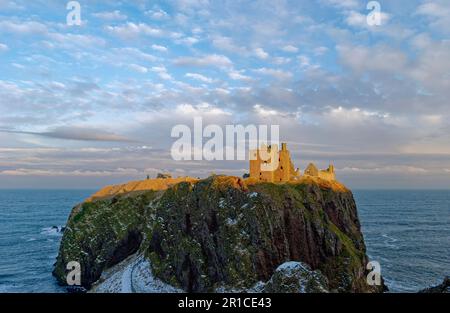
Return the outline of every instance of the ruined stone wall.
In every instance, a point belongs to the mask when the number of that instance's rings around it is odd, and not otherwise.
[[[272,182],[288,182],[300,176],[299,171],[296,171],[290,157],[290,152],[288,151],[285,143],[284,142],[278,156],[278,166],[276,170],[272,171],[263,171],[261,166],[265,163],[271,163],[273,160],[263,161],[260,157],[260,150],[255,150],[251,152],[250,165],[250,177],[258,179],[259,181]],[[274,144],[273,148],[278,150],[278,147]],[[268,152],[272,148],[270,148],[266,148]]]
[[[269,182],[287,182],[299,179],[301,176],[300,171],[295,169],[290,154],[285,143],[283,143],[280,152],[279,150],[278,168],[273,171],[263,171],[261,166],[265,163],[271,163],[273,160],[263,161],[261,158],[260,153],[261,149],[267,149],[267,153],[270,153],[270,147],[263,147],[260,149],[251,151],[250,158],[250,178],[257,179],[258,181]],[[327,181],[335,181],[336,179],[335,173],[333,164],[331,165],[325,170],[320,170],[311,162],[306,169],[304,174],[305,176],[318,177]],[[277,149],[276,145],[272,148]]]
[[[318,176],[319,178],[330,181],[334,181],[336,179],[335,174],[334,172],[330,172],[327,170],[321,170],[320,172],[319,170]]]

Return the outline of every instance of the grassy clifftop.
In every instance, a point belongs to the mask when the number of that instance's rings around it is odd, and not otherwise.
[[[321,272],[327,278],[329,291],[352,292],[366,292],[377,291],[365,284],[365,265],[367,261],[364,242],[352,193],[339,183],[331,183],[312,178],[285,184],[259,183],[228,176],[215,176],[202,180],[187,180],[151,190],[135,189],[107,194],[102,197],[95,197],[73,209],[68,221],[53,274],[61,283],[65,283],[65,265],[72,260],[80,262],[82,269],[82,284],[88,288],[99,278],[103,270],[116,264],[137,251],[150,261],[151,270],[156,277],[173,286],[195,292],[222,290],[245,290],[260,281],[267,282],[278,266],[286,261],[300,261]]]

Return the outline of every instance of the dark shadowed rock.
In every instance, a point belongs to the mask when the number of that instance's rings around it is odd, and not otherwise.
[[[299,262],[291,262],[293,261],[284,263],[278,267],[272,277],[266,284],[264,288],[264,292],[273,293],[328,293],[328,282],[325,276],[318,270],[314,271],[306,264]]]
[[[443,282],[439,285],[432,287],[430,287],[420,291],[420,293],[450,293],[450,279],[448,276],[444,278]]]

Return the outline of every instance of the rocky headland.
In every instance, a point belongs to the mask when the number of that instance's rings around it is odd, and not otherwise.
[[[53,274],[62,285],[66,284],[67,262],[76,261],[81,264],[81,282],[84,289],[96,292],[350,292],[381,292],[385,286],[371,287],[366,282],[368,260],[355,202],[351,191],[338,182],[309,177],[287,183],[263,183],[237,177],[215,175],[205,179],[183,178],[159,178],[106,187],[82,203],[74,207],[67,222]]]

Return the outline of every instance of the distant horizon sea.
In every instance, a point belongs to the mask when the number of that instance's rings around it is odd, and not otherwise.
[[[368,254],[370,260],[380,262],[381,272],[391,292],[413,292],[441,282],[445,275],[450,275],[450,190],[353,190]],[[54,226],[60,227],[64,226],[72,208],[93,193],[94,189],[76,190],[2,189],[0,193],[0,293],[16,292],[20,293],[31,292],[65,292],[65,289],[57,285],[55,280],[51,274],[62,235]]]

